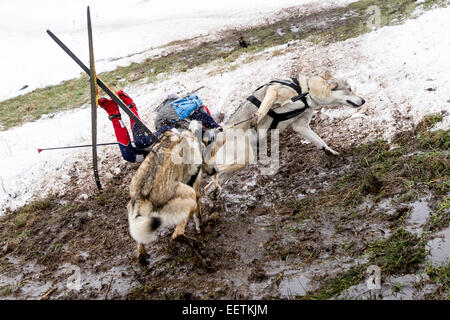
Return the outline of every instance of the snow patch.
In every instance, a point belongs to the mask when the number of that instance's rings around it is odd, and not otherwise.
[[[78,77],[81,71],[50,38],[44,30],[50,29],[84,62],[88,62],[88,50],[86,14],[86,7],[90,4],[93,27],[95,48],[96,68],[98,73],[136,62],[140,62],[148,56],[147,50],[174,41],[217,32],[223,28],[257,24],[280,9],[292,6],[307,5],[317,7],[346,4],[356,0],[336,0],[330,1],[308,0],[254,0],[250,1],[232,0],[225,1],[193,0],[188,1],[174,0],[170,1],[158,0],[145,1],[135,0],[125,2],[118,0],[92,0],[68,1],[46,0],[36,1],[19,0],[15,1],[1,1],[2,17],[0,21],[0,37],[9,49],[1,51],[0,68],[5,76],[0,83],[0,101],[9,98],[29,92],[37,88],[56,84],[62,81]]]
[[[390,138],[396,131],[410,128],[426,114],[440,112],[444,114],[440,128],[449,129],[449,117],[445,114],[449,106],[450,78],[447,71],[450,67],[450,61],[447,54],[450,50],[450,39],[440,35],[450,33],[450,8],[433,10],[414,20],[409,20],[403,25],[383,28],[360,37],[324,47],[298,42],[269,49],[257,54],[257,60],[246,61],[251,55],[243,55],[235,62],[236,68],[221,70],[222,66],[211,63],[179,74],[163,75],[160,83],[122,88],[134,98],[144,122],[153,128],[154,109],[169,92],[187,92],[205,84],[199,95],[215,116],[223,113],[226,120],[244,99],[258,86],[275,78],[287,78],[295,69],[310,74],[322,73],[327,68],[357,87],[357,92],[368,101],[362,108],[356,109],[346,107],[322,109],[321,113],[326,115],[326,121],[340,120],[339,130],[344,130],[348,139],[362,142],[379,137]],[[90,148],[37,152],[37,148],[90,143],[90,110],[85,106],[78,109],[59,113],[0,133],[0,204],[1,212],[19,207],[33,199],[53,193],[62,195],[69,188],[76,186],[81,194],[91,194],[96,187],[93,180]],[[122,161],[117,146],[98,147],[100,178],[118,174],[117,164]],[[103,110],[98,110],[98,143],[115,141],[112,125]],[[256,201],[252,198],[242,199],[241,195],[230,195],[230,199],[242,203]],[[334,131],[321,136],[326,142],[334,137]],[[436,91],[427,90],[431,78]],[[284,54],[273,56],[274,50],[282,50]],[[128,125],[128,120],[124,116],[124,122]]]

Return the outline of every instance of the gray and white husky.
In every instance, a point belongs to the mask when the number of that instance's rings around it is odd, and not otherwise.
[[[290,127],[303,138],[309,141],[329,155],[340,155],[331,148],[311,129],[309,124],[315,111],[324,106],[337,105],[343,105],[358,108],[364,104],[365,100],[354,92],[345,80],[333,77],[328,71],[322,76],[308,77],[300,73],[295,80],[303,93],[308,93],[305,97],[307,106],[302,99],[292,102],[292,98],[298,96],[299,92],[292,87],[278,82],[272,82],[259,88],[251,95],[261,103],[258,108],[254,102],[245,100],[227,122],[228,128],[246,130],[256,125],[258,130],[265,130],[274,129],[273,124],[274,118],[267,113],[272,110],[278,113],[296,112],[295,110],[304,109],[302,113],[277,123],[275,128],[281,131]],[[226,143],[226,129],[217,138],[211,151],[209,172],[215,173],[212,177],[212,182],[216,185],[220,192],[222,184],[231,176],[234,171],[244,168],[251,160],[253,155],[248,145],[239,147],[246,149],[237,152],[246,152],[249,156],[249,162],[245,163],[234,161],[220,162],[218,158],[224,159],[223,155],[219,156]],[[232,148],[226,148],[228,153],[236,153]],[[229,159],[233,157],[225,157]]]

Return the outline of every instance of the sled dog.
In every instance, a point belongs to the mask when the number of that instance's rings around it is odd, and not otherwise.
[[[197,232],[200,232],[200,219],[201,215],[200,198],[200,187],[202,171],[202,143],[191,130],[175,131],[165,132],[142,163],[133,177],[129,189],[131,198],[127,206],[129,226],[129,230],[132,237],[138,244],[138,257],[141,262],[145,261],[147,256],[144,245],[149,244],[156,238],[157,231],[162,227],[176,225],[175,229],[172,235],[173,239],[184,234],[184,229],[189,219],[193,214]]]
[[[250,97],[242,103],[227,122],[228,126],[232,130],[240,129],[245,131],[256,125],[257,130],[264,130],[277,129],[281,131],[290,126],[303,138],[309,141],[329,155],[339,155],[336,151],[329,147],[309,126],[314,111],[324,106],[338,106],[343,105],[358,108],[364,104],[365,100],[354,92],[345,80],[336,78],[328,71],[322,76],[308,77],[302,74],[290,80],[275,80],[256,89]],[[226,129],[215,142],[215,146],[210,156],[211,172],[213,172],[212,181],[220,191],[223,183],[231,176],[234,171],[244,168],[248,163],[227,162],[223,163],[217,156],[220,152],[220,148],[226,147]],[[247,150],[251,159],[254,155],[251,150]],[[234,152],[231,147],[224,153]],[[245,149],[251,149],[247,143]],[[254,138],[251,143],[256,143]]]

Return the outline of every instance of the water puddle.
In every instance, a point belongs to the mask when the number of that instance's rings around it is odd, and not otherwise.
[[[402,300],[423,299],[426,294],[431,292],[436,288],[436,284],[426,283],[430,280],[427,274],[407,274],[409,275],[397,276],[391,276],[384,279],[382,274],[381,283],[381,288],[377,289],[369,289],[365,281],[348,289],[340,294],[337,299],[368,300]]]
[[[379,211],[380,211],[387,215],[391,215],[394,214],[395,210],[392,205],[391,202],[392,198],[388,198],[379,202],[379,203],[376,210]]]
[[[255,217],[250,233],[245,235],[246,239],[242,244],[242,247],[240,251],[241,260],[246,264],[247,264],[256,259],[260,259],[264,253],[264,244],[269,240],[273,233],[269,227],[278,221],[278,216],[268,215],[263,215]]]
[[[47,292],[52,288],[52,284],[48,282],[44,283],[36,281],[30,281],[26,280],[25,283],[21,283],[21,297],[27,297],[27,299],[39,299]]]
[[[324,274],[328,274],[332,276],[350,267],[355,264],[364,263],[368,262],[364,259],[349,259],[327,260],[305,266],[300,264],[302,263],[301,259],[294,259],[288,263],[284,262],[273,262],[265,268],[267,275],[272,278],[281,277],[281,280],[278,289],[279,294],[281,298],[288,299],[295,298],[295,296],[303,296],[310,292],[318,289],[320,285],[320,281],[313,280],[316,276],[320,277]],[[297,270],[293,269],[296,265],[299,266]]]
[[[285,275],[289,272],[286,272],[279,286],[280,294],[282,298],[292,298],[296,296],[302,296],[312,289],[311,279],[304,274],[295,272],[296,273],[289,275]]]
[[[364,201],[357,209],[361,210],[365,210],[367,211],[373,208],[374,204],[374,201],[369,197],[367,197]]]
[[[293,25],[292,25],[290,29],[292,31],[290,32],[296,33],[300,31],[300,30],[297,26]]]
[[[78,266],[65,263],[62,265],[60,269],[57,273],[60,277],[61,281],[57,283],[58,289],[60,293],[58,297],[64,296],[71,291],[82,294],[85,293],[91,294],[97,291],[97,298],[100,299],[104,298],[100,292],[104,293],[108,292],[108,298],[110,298],[117,295],[122,297],[126,295],[130,289],[138,284],[126,266],[115,266],[103,272],[91,272],[92,268],[88,270],[79,268]]]
[[[436,237],[428,242],[427,245],[430,249],[430,254],[429,259],[432,264],[439,265],[444,263],[449,262],[450,254],[450,227],[436,234]]]
[[[0,287],[18,287],[23,277],[22,273],[14,277],[9,277],[0,274]]]
[[[427,201],[431,197],[429,197],[418,200],[411,205],[412,209],[406,222],[407,224],[406,230],[412,233],[419,234],[423,232],[423,226],[426,222],[431,212],[430,208]]]

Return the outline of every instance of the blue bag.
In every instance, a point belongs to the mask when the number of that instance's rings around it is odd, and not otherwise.
[[[178,115],[181,120],[183,120],[190,116],[193,112],[202,107],[203,103],[201,99],[198,96],[194,95],[188,95],[190,96],[173,101],[169,103],[174,109],[175,111]]]

